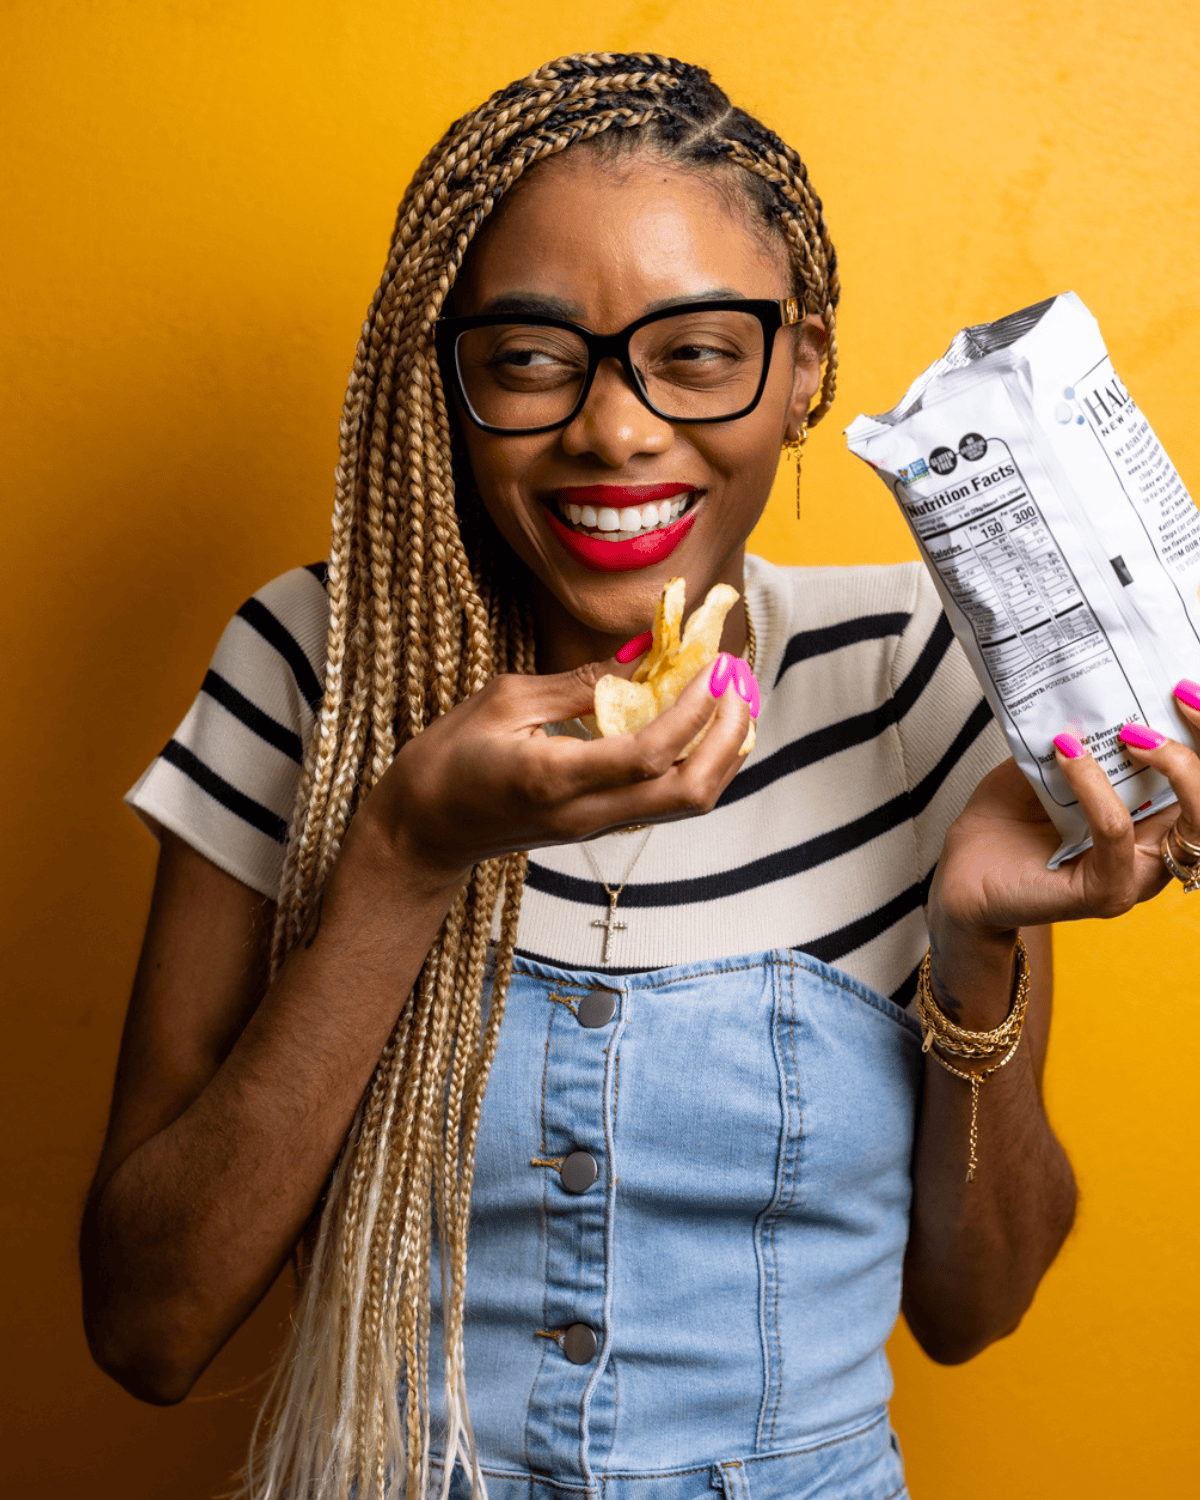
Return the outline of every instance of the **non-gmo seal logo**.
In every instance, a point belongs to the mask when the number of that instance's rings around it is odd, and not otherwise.
[[[953,450],[944,446],[940,446],[932,451],[929,457],[929,465],[937,473],[944,476],[949,474],[955,469],[958,459]]]
[[[900,466],[897,471],[897,477],[903,485],[910,485],[918,479],[928,475],[929,469],[924,459],[918,458],[907,465]]]
[[[972,432],[963,436],[958,446],[958,451],[964,459],[972,462],[980,460],[985,456],[988,446],[987,440],[980,434]]]

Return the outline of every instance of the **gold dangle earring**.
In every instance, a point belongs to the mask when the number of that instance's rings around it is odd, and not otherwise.
[[[796,518],[798,522],[801,518],[801,468],[803,447],[807,434],[807,422],[804,423],[798,436],[786,439],[783,445],[783,450],[795,462],[796,496]]]

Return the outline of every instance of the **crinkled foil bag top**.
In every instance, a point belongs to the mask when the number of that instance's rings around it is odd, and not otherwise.
[[[963,329],[944,356],[918,377],[895,409],[875,417],[859,416],[846,431],[850,449],[874,468],[892,492],[934,577],[942,602],[1014,754],[1062,838],[1051,869],[1090,846],[1087,823],[1056,763],[1052,738],[1067,729],[1081,738],[1136,818],[1174,800],[1165,778],[1128,760],[1117,737],[1123,723],[1135,720],[1190,743],[1190,733],[1171,691],[1181,676],[1200,680],[1200,513],[1155,434],[1113,368],[1095,320],[1077,296],[1068,292],[994,322]]]

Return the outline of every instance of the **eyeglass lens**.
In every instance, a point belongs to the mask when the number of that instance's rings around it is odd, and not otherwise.
[[[755,397],[762,374],[764,343],[762,322],[745,311],[723,309],[685,312],[648,323],[631,335],[629,358],[647,400],[665,418],[677,421],[722,419],[742,411]],[[464,393],[475,416],[489,426],[514,430],[548,426],[566,420],[577,406],[587,371],[588,353],[586,343],[570,329],[511,322],[499,322],[459,333],[456,344],[456,358]]]

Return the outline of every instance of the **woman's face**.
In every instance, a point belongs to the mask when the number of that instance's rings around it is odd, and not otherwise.
[[[784,439],[799,432],[819,381],[820,323],[812,317],[799,329],[776,332],[766,387],[757,408],[741,419],[709,425],[674,424],[655,415],[636,396],[615,358],[602,362],[583,408],[566,428],[535,435],[491,435],[458,412],[479,493],[499,532],[534,574],[541,671],[563,670],[604,656],[649,625],[662,588],[674,575],[685,577],[690,610],[718,580],[742,589],[743,545],[766,503]],[[647,154],[605,163],[586,150],[575,150],[540,165],[500,209],[470,253],[455,287],[455,314],[540,310],[600,333],[612,333],[670,301],[722,297],[777,300],[792,294],[784,247],[749,228],[752,210],[699,174],[674,168]],[[579,549],[562,540],[552,521],[580,531],[564,506],[620,509],[660,499],[665,490],[694,517],[670,554],[624,572],[593,565],[604,535]],[[731,611],[724,646],[738,650],[745,639],[742,611]],[[591,552],[592,566],[576,553]]]

